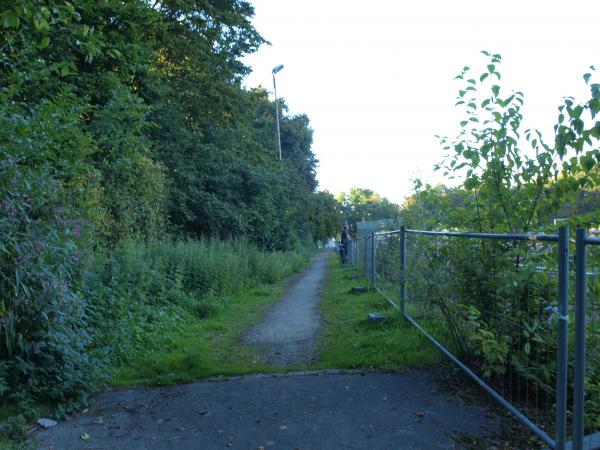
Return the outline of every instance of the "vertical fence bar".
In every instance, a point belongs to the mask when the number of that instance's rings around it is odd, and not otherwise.
[[[371,254],[371,281],[373,289],[377,288],[376,287],[376,276],[375,259],[375,255],[376,249],[375,251],[376,243],[376,237],[375,233],[373,233],[371,239],[372,237]]]
[[[573,450],[583,450],[584,426],[585,362],[586,316],[586,273],[587,267],[586,230],[582,228],[577,228],[576,233],[576,289],[575,320],[575,353],[574,370],[573,407]]]
[[[559,234],[558,263],[558,306],[559,318],[557,325],[557,337],[558,341],[557,350],[557,374],[556,395],[557,399],[556,420],[556,450],[564,450],[566,443],[567,398],[568,354],[568,300],[569,278],[569,231],[568,227],[559,227]]]
[[[368,264],[367,266],[368,256],[368,237],[365,237],[364,240],[365,244],[364,255],[364,275],[368,277],[368,271],[367,273]]]
[[[406,230],[405,226],[401,226],[400,231],[400,263],[401,267],[400,278],[400,290],[399,295],[400,299],[401,311],[402,316],[406,315],[405,314],[406,288]]]

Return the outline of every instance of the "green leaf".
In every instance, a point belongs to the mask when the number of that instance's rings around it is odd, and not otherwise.
[[[591,79],[591,74],[589,73],[585,73],[583,76],[585,83],[588,84],[590,77]]]
[[[2,16],[3,28],[18,28],[20,24],[20,20],[17,14],[12,10],[7,10],[2,13]]]
[[[83,25],[82,29],[82,33],[83,37],[86,37],[88,35],[89,31],[89,26],[87,25]]]
[[[485,80],[489,75],[488,73],[485,73],[480,76],[480,80],[481,82]]]
[[[579,119],[583,111],[583,106],[579,105],[575,108],[574,108],[572,112],[570,112],[570,115],[572,118]]]
[[[38,48],[41,49],[48,47],[50,40],[48,36],[44,36],[38,45]]]
[[[528,355],[529,355],[531,348],[531,346],[529,342],[526,342],[524,346],[524,352]]]
[[[589,101],[588,106],[589,107],[592,119],[594,119],[597,113],[600,112],[600,100],[594,99],[593,99]]]
[[[489,72],[490,73],[494,73],[495,71],[495,65],[493,64],[489,64],[488,63],[487,68]]]
[[[582,155],[579,160],[580,163],[583,169],[587,172],[588,172],[593,168],[595,164],[595,160],[593,156],[588,154],[584,155]]]
[[[480,182],[479,180],[476,176],[472,176],[468,178],[467,178],[464,184],[465,189],[470,190],[475,189],[480,186]]]
[[[500,86],[496,85],[492,86],[492,91],[495,97],[498,97],[500,89]]]

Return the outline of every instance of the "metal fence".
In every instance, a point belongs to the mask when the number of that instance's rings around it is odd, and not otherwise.
[[[573,446],[574,450],[600,448],[600,413],[600,239],[588,237],[585,229],[577,229],[576,236],[576,286],[575,329],[574,373],[573,414]]]
[[[576,246],[569,243],[568,228],[562,227],[557,235],[532,235],[436,232],[403,229],[351,241],[350,261],[365,272],[371,284],[437,347],[551,448],[564,449],[567,444],[567,434],[573,434],[573,449],[595,448],[593,432],[600,430],[600,247],[600,239],[587,238],[583,230],[578,230]],[[576,250],[576,269],[570,271],[569,246]],[[587,264],[585,255],[587,246],[592,246]],[[568,315],[571,309],[575,309],[576,320]]]

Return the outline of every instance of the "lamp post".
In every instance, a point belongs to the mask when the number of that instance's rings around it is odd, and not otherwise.
[[[282,160],[281,139],[280,136],[279,109],[277,96],[276,89],[276,85],[275,74],[284,68],[282,64],[273,68],[272,71],[275,100],[276,111],[277,127],[278,144],[279,154],[279,160]]]

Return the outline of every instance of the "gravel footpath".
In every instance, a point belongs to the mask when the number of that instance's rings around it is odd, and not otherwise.
[[[243,343],[250,344],[261,344],[263,362],[278,366],[282,366],[298,364],[309,364],[314,361],[317,338],[317,334],[322,322],[317,306],[320,299],[320,294],[327,271],[327,262],[330,252],[320,252],[310,266],[295,282],[288,290],[280,301],[271,308],[263,322],[251,329]]]

